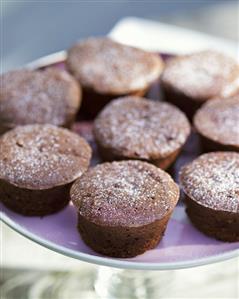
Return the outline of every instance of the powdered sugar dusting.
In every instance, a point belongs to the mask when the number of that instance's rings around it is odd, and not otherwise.
[[[112,150],[122,156],[131,158],[156,159],[167,156],[181,147],[185,142],[190,132],[190,125],[183,113],[175,107],[167,103],[160,102],[156,102],[136,97],[124,97],[116,100],[110,103],[100,114],[96,120],[94,126],[94,132],[98,143]]]
[[[167,64],[165,70],[162,75],[162,81],[183,93],[186,95],[199,100],[206,100],[219,94],[225,84],[239,72],[239,67],[234,60],[218,52],[212,51],[204,51],[171,59]]]
[[[239,212],[239,153],[233,152],[212,152],[201,156],[186,166],[182,168],[180,175],[180,179],[183,190],[188,196],[197,202],[207,207],[218,210],[233,212]]]
[[[19,187],[30,189],[46,189],[72,182],[82,174],[88,167],[91,154],[91,149],[85,140],[79,136],[65,129],[59,128],[49,125],[29,125],[16,128],[3,135],[0,139],[0,178]]]
[[[227,98],[235,95],[239,95],[239,69],[238,72],[237,76],[230,81],[226,83],[221,92],[220,96],[224,98]]]
[[[108,38],[90,38],[77,44],[70,49],[68,55],[67,64],[70,70],[84,87],[91,88],[100,93],[113,94],[122,94],[131,92],[148,87],[151,83],[157,79],[162,71],[163,63],[158,55],[120,44]]]
[[[78,110],[80,103],[80,91],[77,82],[67,72],[54,68],[49,68],[43,71],[35,70],[34,71],[25,69],[7,72],[1,76],[0,101],[0,122],[10,127],[15,127],[15,125],[19,125],[39,123],[40,124],[48,123],[56,125],[66,125],[74,117]]]
[[[216,99],[212,100],[207,103],[196,113],[194,121],[196,127],[199,132],[204,136],[210,139],[223,144],[230,145],[239,146],[239,95],[226,99]]]
[[[177,186],[167,173],[152,165],[141,161],[120,161],[122,162],[104,163],[99,165],[94,168],[89,170],[77,181],[74,184],[71,191],[71,198],[78,209],[80,214],[89,220],[99,224],[108,224],[114,226],[120,225],[124,226],[126,225],[135,226],[147,224],[161,218],[172,210],[176,204],[179,196],[179,191]]]

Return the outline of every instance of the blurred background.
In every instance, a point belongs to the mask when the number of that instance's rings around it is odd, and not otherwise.
[[[57,51],[68,48],[77,40],[92,35],[102,35],[107,34],[117,21],[126,16],[136,16],[176,25],[236,40],[239,34],[238,30],[238,8],[239,2],[236,0],[232,1],[228,0],[207,0],[203,1],[197,0],[180,0],[130,1],[116,0],[109,1],[93,0],[85,1],[81,0],[71,1],[43,0],[23,1],[1,0],[1,24],[2,36],[1,42],[2,48],[3,70],[7,70],[23,64],[44,55]]]
[[[121,18],[128,16],[136,16],[179,26],[203,32],[232,40],[238,43],[239,37],[239,2],[226,0],[184,1],[177,0],[155,1],[70,1],[39,0],[31,1],[22,1],[0,0],[1,4],[1,72],[20,66],[42,56],[68,48],[77,40],[92,35],[106,35]],[[1,276],[0,280],[1,288],[0,299],[55,299],[86,299],[98,298],[93,291],[93,280],[96,274],[96,266],[71,259],[50,251],[28,240],[1,224]],[[161,298],[239,298],[239,269],[238,258],[217,264],[186,270],[181,270],[168,273],[174,275],[174,282]]]

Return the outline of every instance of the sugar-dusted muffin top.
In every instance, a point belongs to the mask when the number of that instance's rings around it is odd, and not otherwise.
[[[161,78],[164,85],[174,89],[174,90],[197,101],[205,101],[220,94],[226,84],[234,80],[234,78],[238,76],[239,72],[239,66],[235,60],[219,52],[206,50],[206,51],[198,52],[191,54],[180,56],[170,59],[167,63]]]
[[[104,94],[121,95],[147,88],[151,83],[158,79],[163,67],[163,63],[158,55],[118,43],[106,37],[101,37],[99,38],[89,38],[80,42],[75,45],[68,51],[67,66],[70,71],[79,81],[83,87],[91,89],[96,92]]]
[[[1,81],[0,94],[0,126],[3,125],[12,128],[18,125],[32,124],[36,123],[43,124],[48,123],[59,126],[63,126],[72,120],[72,118],[77,112],[80,105],[81,95],[79,85],[73,77],[65,71],[54,68],[49,68],[43,71],[37,70],[30,70],[24,69],[7,72],[0,77]]]
[[[108,104],[95,120],[94,127],[94,134],[98,143],[107,148],[111,149],[114,153],[127,158],[157,159],[166,157],[181,147],[185,142],[190,132],[190,125],[184,113],[174,106],[164,102],[157,102],[133,96],[116,99]]]
[[[81,137],[73,133],[66,129],[56,127],[52,125],[28,125],[26,126],[20,126],[6,133],[0,137],[0,179],[10,183],[21,188],[32,189],[48,189],[57,186],[69,183],[80,177],[88,167],[91,156],[91,149],[87,142]]]
[[[239,96],[239,69],[237,75],[232,77],[223,87],[220,93],[219,97],[224,98],[228,98],[234,96]]]
[[[203,154],[192,162],[182,168],[180,172],[180,182],[184,192],[188,195],[189,198],[204,206],[218,211],[239,212],[239,153],[233,152],[210,152],[212,153]]]
[[[148,163],[140,161],[129,160],[125,161],[99,164],[95,167],[90,169],[78,180],[73,185],[71,191],[71,198],[80,215],[96,224],[114,226],[128,226],[133,227],[148,224],[162,218],[172,212],[179,198],[179,191],[178,187],[167,173],[160,169]]]
[[[209,139],[224,145],[231,145],[237,147],[239,151],[239,94],[233,97],[225,99],[221,99],[221,98],[210,100],[199,109],[194,117],[194,124],[198,132],[202,135]]]

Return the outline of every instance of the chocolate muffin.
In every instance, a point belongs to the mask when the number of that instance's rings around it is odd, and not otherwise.
[[[203,103],[210,99],[219,95],[226,84],[234,80],[234,78],[238,76],[239,72],[239,67],[237,62],[221,53],[214,51],[203,51],[188,55],[180,56],[170,59],[167,62],[161,77],[161,86],[167,101],[171,102],[184,111],[191,120],[194,113]]]
[[[151,84],[158,79],[162,71],[163,63],[159,55],[148,52],[142,50],[118,43],[106,37],[90,38],[82,41],[72,47],[68,52],[67,65],[69,70],[76,78],[80,83],[83,88],[83,109],[91,116],[95,116],[103,107],[107,103],[115,97],[126,95],[136,95],[143,96],[146,92]]]
[[[71,189],[71,198],[78,211],[78,228],[81,235],[86,244],[99,253],[110,256],[123,258],[132,257],[143,253],[147,250],[154,248],[162,238],[169,219],[178,200],[179,196],[179,191],[178,187],[167,173],[152,165],[145,162],[144,161],[124,161],[100,164],[84,173],[82,177],[74,183]]]
[[[206,151],[216,151],[218,150],[239,151],[239,93],[238,95],[224,100],[220,98],[211,100],[202,106],[197,112],[194,117],[194,125],[201,138],[203,146]]]
[[[135,159],[143,160],[154,164],[163,169],[168,168],[176,158],[190,133],[190,125],[185,115],[176,107],[170,104],[163,102],[158,102],[132,96],[117,99],[108,104],[95,120],[93,131],[101,155],[104,160],[110,161],[114,160]]]
[[[70,196],[69,192],[72,182],[79,178],[88,167],[91,155],[91,149],[85,140],[79,136],[65,129],[56,127],[52,125],[28,125],[26,126],[20,126],[6,133],[0,137],[0,197],[2,202],[10,209],[18,213],[30,216],[42,216],[53,213],[63,208],[69,202]]]
[[[80,105],[81,99],[81,92],[78,84],[74,78],[65,71],[54,68],[49,68],[43,71],[37,70],[30,70],[24,69],[7,72],[0,77],[1,82],[0,93],[0,134],[19,125],[34,124],[44,124],[49,123],[57,126],[70,127],[74,120]]]
[[[237,76],[234,77],[224,85],[219,96],[219,97],[224,98],[228,98],[234,96],[239,96],[239,71],[237,75]]]
[[[191,163],[182,168],[180,175],[181,186],[186,196],[187,213],[193,224],[201,231],[207,235],[223,241],[227,241],[231,242],[235,241],[239,241],[239,153],[233,152],[213,152],[202,155]]]

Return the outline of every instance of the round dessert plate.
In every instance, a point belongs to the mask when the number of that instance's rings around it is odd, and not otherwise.
[[[98,254],[85,245],[80,236],[76,228],[77,222],[77,213],[71,203],[64,209],[58,213],[43,217],[28,217],[17,214],[11,211],[0,203],[1,215],[1,220],[16,231],[30,239],[52,250],[73,258],[92,263],[113,267],[133,269],[154,270],[162,270],[177,269],[198,266],[228,259],[239,255],[239,242],[233,243],[222,242],[206,236],[198,231],[188,220],[183,202],[183,198],[181,198],[168,224],[164,237],[155,249],[148,251],[141,255],[128,259],[121,259],[106,257]],[[177,182],[177,174],[180,167],[200,154],[200,147],[198,143],[197,136],[192,135],[189,139],[175,165],[175,167],[169,171]],[[93,148],[93,154],[92,165],[99,163],[100,161],[91,131],[92,127],[92,121],[86,120],[82,114],[74,126],[73,130],[86,138]],[[32,68],[41,68],[51,66],[64,68],[65,52],[60,52],[40,59],[29,65]],[[158,88],[152,87],[148,97],[155,99],[159,98]]]
[[[189,222],[185,214],[183,206],[177,206],[172,218],[169,222],[164,238],[156,248],[136,257],[128,259],[120,259],[105,257],[96,253],[84,244],[76,228],[77,215],[72,204],[59,213],[44,217],[26,217],[15,213],[0,205],[2,213],[1,217],[4,222],[19,233],[40,244],[50,249],[68,256],[85,261],[112,267],[151,270],[161,270],[185,268],[206,264],[234,257],[238,254],[239,243],[224,243],[205,236],[195,229]]]

